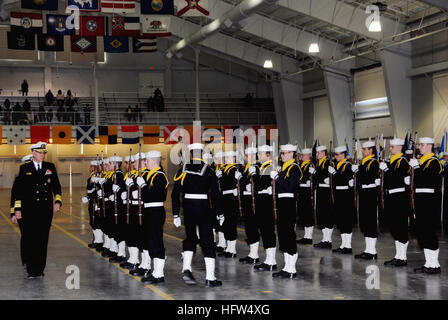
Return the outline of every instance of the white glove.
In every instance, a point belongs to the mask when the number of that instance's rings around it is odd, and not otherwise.
[[[252,175],[256,174],[256,170],[255,166],[251,165],[248,170],[251,175]]]
[[[102,194],[103,196],[102,191],[103,190],[98,190],[97,193],[98,198],[102,198]]]
[[[181,218],[179,216],[175,216],[173,220],[173,223],[176,228],[179,228],[181,225]]]
[[[88,203],[88,198],[84,196],[81,198],[82,203],[85,203],[83,204]]]
[[[404,183],[407,185],[410,185],[410,176],[406,176],[404,179]]]
[[[352,187],[354,186],[354,180],[352,179],[350,180],[349,181],[349,186]]]
[[[352,172],[355,173],[359,170],[359,165],[355,164],[350,168],[352,168]]]
[[[118,185],[114,184],[113,183],[112,188],[113,192],[118,192],[120,188]]]
[[[252,191],[251,186],[251,184],[247,184],[246,186],[246,190],[247,192],[251,192]]]
[[[121,199],[123,200],[127,200],[127,192],[122,192],[121,195]]]
[[[95,176],[91,178],[91,182],[93,183],[97,183],[98,181],[98,177]]]
[[[410,158],[409,165],[415,169],[419,167],[419,161],[417,159],[413,158],[411,160]]]
[[[385,162],[381,162],[379,166],[380,170],[387,171],[388,169],[388,167],[386,163]]]
[[[277,171],[273,170],[270,172],[270,175],[271,179],[276,180],[278,178],[278,174]]]
[[[134,184],[133,179],[132,179],[128,177],[129,178],[126,178],[125,182],[126,186],[130,187]]]
[[[271,186],[267,188],[268,194],[271,195],[272,195],[272,187]]]
[[[336,170],[331,166],[328,167],[328,172],[331,174],[335,174],[336,172]]]
[[[306,186],[309,187],[311,186],[311,180],[307,180],[306,182]]]
[[[143,188],[146,184],[145,180],[141,177],[138,177],[136,181],[137,185],[141,188]]]
[[[221,178],[222,176],[222,171],[221,170],[217,170],[216,172],[216,176],[217,178]]]
[[[106,181],[105,178],[98,178],[98,183],[101,185],[103,185],[105,182]]]
[[[375,179],[375,184],[378,186],[380,186],[381,182],[381,180],[379,179]]]
[[[219,225],[222,226],[224,222],[224,219],[225,221],[224,215],[219,215],[217,219],[219,221]]]
[[[234,189],[233,194],[235,196],[239,195],[238,194],[238,189]]]
[[[137,200],[138,198],[138,190],[134,190],[132,193],[132,195],[133,199]]]
[[[331,183],[330,182],[329,178],[328,177],[324,179],[324,183],[327,184]]]
[[[241,172],[237,171],[235,173],[235,178],[236,180],[240,180],[242,176]]]
[[[316,172],[315,168],[310,166],[309,168],[309,172],[310,174],[314,174]]]

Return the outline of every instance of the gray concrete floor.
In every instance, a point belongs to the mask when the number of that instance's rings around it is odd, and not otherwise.
[[[185,285],[180,276],[182,265],[180,252],[184,235],[184,228],[175,229],[172,223],[170,203],[167,202],[168,221],[165,226],[165,242],[167,258],[165,270],[165,284],[156,286],[145,285],[116,264],[111,264],[86,245],[91,242],[91,230],[88,223],[88,214],[86,206],[81,204],[80,198],[84,191],[82,188],[74,189],[71,198],[67,189],[63,191],[64,206],[61,213],[55,216],[50,236],[47,266],[44,279],[27,280],[20,264],[18,228],[10,223],[9,214],[9,190],[0,190],[0,250],[1,254],[0,275],[0,299],[145,299],[192,299],[196,300],[245,299],[331,299],[364,299],[368,300],[389,299],[448,299],[448,267],[447,263],[448,247],[445,237],[441,239],[440,261],[442,270],[442,275],[418,275],[413,273],[413,268],[420,266],[425,262],[415,240],[411,240],[408,251],[408,267],[397,269],[384,267],[383,262],[394,256],[394,242],[389,234],[381,234],[377,246],[379,258],[377,262],[358,261],[351,256],[333,254],[328,250],[320,250],[307,246],[298,246],[297,279],[273,279],[270,273],[255,273],[251,266],[239,264],[238,259],[217,258],[217,277],[223,281],[223,286],[218,288],[204,288],[205,269],[200,248],[193,260],[193,271],[199,283],[194,287]],[[74,264],[80,268],[80,289],[70,290],[66,288],[66,267]],[[243,258],[248,252],[243,229],[239,227],[238,256]],[[353,236],[353,247],[355,254],[364,250],[364,239],[357,229]],[[370,283],[371,268],[376,268],[379,272],[379,289],[368,289],[366,281]],[[336,230],[333,235],[334,247],[341,245],[339,235]],[[277,252],[278,267],[283,268],[283,256]],[[315,241],[320,241],[322,233],[318,230],[315,234]],[[298,238],[303,235],[303,230],[297,230]],[[260,258],[264,260],[264,252],[260,249]]]

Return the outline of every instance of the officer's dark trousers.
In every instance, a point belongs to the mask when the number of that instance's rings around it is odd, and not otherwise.
[[[19,219],[18,221],[19,227],[21,233],[20,244],[20,253],[21,257],[22,265],[26,264],[26,257],[24,244],[23,237],[24,228],[23,225],[23,219]]]
[[[163,228],[165,221],[166,216],[164,207],[152,207],[143,209],[143,226],[144,234],[143,232],[144,241],[149,252],[149,254],[152,259],[157,258],[161,259],[165,259],[165,249],[163,241]]]
[[[313,227],[315,223],[314,215],[311,200],[311,192],[309,187],[300,187],[298,194],[298,199],[297,203],[299,223],[301,225],[304,227]]]
[[[122,205],[118,210],[118,224],[115,225],[115,229],[114,240],[118,243],[119,243],[126,240],[126,210]]]
[[[224,195],[222,200],[224,217],[225,217],[223,225],[222,225],[225,238],[228,241],[232,241],[237,239],[237,231],[238,209],[238,202],[237,197],[232,194],[230,195]]]
[[[106,215],[104,223],[105,224],[104,229],[104,231],[109,238],[114,238],[114,229],[115,225],[114,220],[114,205],[112,201],[107,201],[105,202],[106,208]]]
[[[102,217],[100,214],[101,211],[97,210],[97,211],[94,210],[96,202],[92,201],[92,204],[90,208],[90,201],[89,204],[89,210],[90,226],[91,226],[93,230],[100,229],[102,230],[103,229],[102,224]],[[91,207],[91,212],[90,210]]]
[[[297,248],[295,228],[296,220],[296,202],[295,198],[279,198],[277,201],[278,210],[277,217],[277,231],[279,243],[279,250],[288,254],[293,255],[297,252]]]
[[[316,208],[317,224],[320,229],[327,228],[333,229],[334,224],[334,217],[333,206],[330,200],[330,188],[318,187],[316,195]]]
[[[196,244],[199,243],[202,249],[204,257],[215,258],[216,256],[216,250],[214,241],[213,226],[211,222],[213,220],[209,217],[210,213],[210,209],[208,199],[184,199],[183,206],[184,221],[186,236],[186,238],[183,242],[183,251],[196,251]],[[197,239],[196,226],[199,226],[199,240]]]
[[[143,230],[142,226],[139,225],[138,212],[138,206],[136,205],[130,205],[130,209],[129,222],[126,227],[126,242],[129,248],[130,247],[138,247],[140,251],[141,250],[143,249],[142,242],[142,236]]]
[[[28,274],[32,276],[37,276],[42,274],[46,265],[48,240],[53,214],[53,206],[43,206],[41,207],[34,207],[29,209],[25,209],[22,211],[23,217],[21,222],[22,226],[22,237],[24,253],[24,260],[26,261]]]
[[[408,227],[409,205],[409,200],[410,200],[408,192],[404,192],[389,194],[388,195],[386,191],[385,200],[385,207],[384,205],[386,221],[388,222],[389,228],[394,240],[404,243],[408,242]]]
[[[377,196],[377,188],[369,188],[367,189],[361,189],[359,192],[359,216],[360,228],[361,232],[363,232],[365,237],[374,238],[378,238],[377,217],[377,203],[378,205]]]
[[[273,213],[272,195],[265,194],[261,194],[256,196],[256,215],[261,235],[263,242],[263,246],[265,249],[272,248],[276,247],[275,224]]]
[[[243,195],[242,198],[242,202],[244,217],[244,221],[246,237],[246,241],[249,246],[254,243],[259,242],[260,237],[258,225],[256,216],[252,210],[252,199],[251,195]]]
[[[338,190],[337,191],[335,187],[334,194],[335,204],[334,206],[335,210],[336,224],[341,233],[348,233],[348,234],[352,233],[352,226],[354,214],[355,209],[353,203],[354,198],[353,197],[353,189],[343,190]]]
[[[414,201],[415,205],[416,226],[417,232],[417,238],[419,246],[423,249],[437,250],[439,247],[438,238],[436,233],[440,218],[440,212],[436,210],[439,207],[437,203],[438,198],[436,194],[422,193],[415,193]]]

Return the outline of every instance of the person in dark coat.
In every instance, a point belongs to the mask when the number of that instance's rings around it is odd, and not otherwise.
[[[52,106],[54,102],[55,98],[52,92],[50,91],[52,90],[48,90],[47,94],[45,95],[46,103],[47,106]]]
[[[28,96],[28,90],[29,86],[26,79],[22,81],[21,88],[22,96]]]

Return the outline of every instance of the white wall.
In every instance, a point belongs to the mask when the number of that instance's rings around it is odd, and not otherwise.
[[[433,132],[436,143],[440,143],[445,129],[448,129],[448,73],[442,73],[444,74],[434,75],[433,80],[433,122],[434,132]]]
[[[332,139],[333,141],[333,127],[331,118],[329,102],[327,97],[314,98],[314,137],[319,139],[321,145],[326,145],[329,149],[329,144]]]

